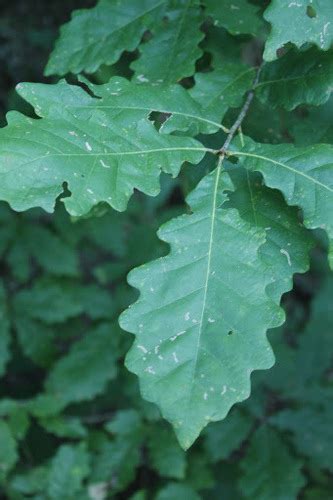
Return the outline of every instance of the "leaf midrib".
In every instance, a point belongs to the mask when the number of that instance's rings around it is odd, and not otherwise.
[[[190,388],[187,399],[186,412],[187,415],[191,399],[192,393],[195,380],[195,376],[197,368],[198,357],[200,348],[200,344],[203,328],[203,321],[206,308],[207,296],[209,283],[209,279],[211,271],[211,264],[212,254],[214,235],[215,224],[217,205],[217,200],[219,181],[221,173],[222,168],[223,156],[219,157],[218,165],[216,171],[216,175],[214,187],[212,207],[212,216],[208,249],[207,256],[207,268],[205,281],[204,288],[203,286],[204,292],[203,301],[201,315],[199,323],[199,331],[196,345],[194,362],[193,363],[193,367],[191,375]]]
[[[161,108],[156,109],[152,107],[136,106],[108,106],[102,105],[104,106],[99,106],[81,105],[83,106],[75,105],[66,105],[65,109],[71,108],[78,109],[111,109],[118,110],[116,109],[127,110],[147,111],[150,113],[156,111],[162,113],[181,116],[189,118],[196,119],[203,122],[208,123],[225,131],[225,127],[219,123],[199,116],[177,111],[164,109],[159,109]]]

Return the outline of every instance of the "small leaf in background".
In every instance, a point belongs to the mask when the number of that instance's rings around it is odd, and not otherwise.
[[[12,478],[11,485],[12,490],[16,493],[27,496],[39,493],[44,493],[46,489],[47,485],[48,473],[49,473],[48,468],[42,466],[40,467],[35,467],[25,474],[20,474],[16,475]]]
[[[85,445],[82,443],[78,445],[64,445],[60,447],[56,455],[52,460],[48,479],[47,490],[48,497],[53,500],[57,500],[60,498],[76,499],[82,487],[84,479],[89,475],[89,457]]]
[[[301,472],[302,462],[298,459],[291,455],[287,447],[277,433],[268,426],[262,426],[253,436],[244,458],[241,463],[242,475],[239,484],[241,490],[244,498],[263,500],[270,499],[274,500],[280,499],[291,500],[297,498],[300,491],[305,484],[305,480]]]
[[[159,423],[158,427],[152,427],[148,440],[149,457],[155,470],[162,476],[178,479],[182,479],[185,477],[186,463],[186,459],[185,452],[180,447],[171,429],[161,427]]]
[[[17,445],[8,425],[4,420],[0,420],[0,444],[1,442],[0,451],[0,480],[3,481],[7,474],[14,466],[18,459]]]
[[[0,376],[4,375],[6,368],[6,366],[10,358],[10,352],[9,348],[10,344],[10,333],[9,328],[10,326],[8,318],[7,306],[6,302],[7,300],[5,291],[2,285],[0,285]]]
[[[332,472],[333,468],[332,435],[332,429],[330,424],[332,420],[332,405],[323,409],[314,408],[288,409],[276,414],[271,419],[271,423],[279,429],[286,430],[291,432],[292,440],[297,451],[308,456],[311,460],[322,468],[327,469]]]
[[[58,396],[65,404],[72,402],[90,399],[105,390],[106,384],[116,376],[117,370],[116,365],[117,353],[117,339],[112,338],[112,325],[107,323],[99,326],[87,333],[85,337],[75,343],[69,353],[58,361],[50,371],[46,384],[46,389],[49,394]]]
[[[170,483],[159,491],[154,500],[168,500],[172,498],[174,500],[184,500],[186,497],[186,500],[199,500],[200,498],[198,494],[190,487],[186,485],[174,483]]]
[[[140,415],[133,410],[122,410],[117,412],[113,420],[108,423],[105,427],[108,432],[113,436],[113,440],[107,440],[104,436],[98,446],[94,457],[91,480],[93,484],[107,483],[107,489],[114,492],[124,489],[135,478],[136,470],[139,466],[141,462],[141,448],[144,437],[144,430]]]
[[[205,429],[204,434],[205,449],[206,449],[209,459],[214,463],[228,458],[232,452],[236,451],[237,449],[247,437],[253,425],[253,420],[248,416],[234,409],[225,421],[217,423],[212,423]]]
[[[222,69],[217,69],[207,73],[197,73],[195,76],[195,86],[189,90],[189,94],[202,110],[207,122],[198,121],[192,124],[191,132],[210,134],[219,131],[217,124],[222,121],[227,111],[231,107],[237,107],[241,105],[244,96],[252,85],[254,73],[253,69],[238,63],[225,63]],[[184,116],[174,114],[163,126],[163,131],[170,131],[185,128]]]

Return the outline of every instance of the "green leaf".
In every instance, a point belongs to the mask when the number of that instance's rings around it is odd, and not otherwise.
[[[225,421],[211,424],[206,428],[204,433],[205,441],[205,446],[209,459],[214,463],[228,458],[232,452],[238,449],[243,441],[246,439],[253,425],[253,419],[238,410],[234,409]]]
[[[30,413],[34,416],[38,418],[46,418],[44,417],[52,418],[63,410],[66,405],[60,394],[54,395],[47,394],[43,393],[39,393],[35,398],[27,402],[26,406]]]
[[[28,281],[31,277],[31,265],[30,258],[29,254],[25,252],[23,246],[22,248],[21,242],[16,240],[13,243],[8,252],[7,257],[7,261],[12,272],[13,277],[19,282],[24,283]]]
[[[63,75],[70,72],[77,73],[84,71],[88,73],[93,73],[103,64],[111,65],[117,61],[123,51],[134,51],[139,44],[143,34],[156,20],[162,16],[166,0],[121,0],[100,0],[94,8],[74,11],[70,22],[62,26],[60,36],[46,67],[45,74],[50,75],[54,74]]]
[[[30,425],[30,421],[28,416],[27,411],[22,405],[18,404],[18,406],[10,412],[7,417],[7,422],[10,429],[14,438],[18,440],[24,439],[28,430]]]
[[[189,486],[185,484],[179,483],[170,483],[159,491],[154,500],[182,500],[186,499],[187,500],[199,500],[200,496]]]
[[[231,153],[240,158],[242,165],[250,170],[262,172],[266,186],[278,189],[282,192],[288,204],[298,206],[302,209],[304,217],[304,225],[310,229],[320,228],[325,230],[329,236],[331,248],[329,258],[333,267],[333,214],[332,210],[333,202],[333,147],[329,145],[319,145],[297,148],[289,144],[273,145],[259,144],[247,139],[245,145],[240,151]]]
[[[10,326],[8,318],[7,305],[7,299],[5,290],[1,282],[0,287],[0,377],[5,374],[6,366],[10,358],[10,351],[9,347],[10,343]]]
[[[101,445],[94,456],[91,479],[92,485],[96,485],[106,483],[106,488],[111,477],[113,478],[112,485],[112,491],[120,491],[124,489],[135,479],[136,471],[140,464],[141,458],[139,445],[142,443],[133,442],[131,438],[123,438],[113,441],[115,442],[106,441]]]
[[[319,105],[324,103],[329,99],[333,86],[333,51],[322,52],[316,48],[311,48],[306,51],[289,50],[284,56],[273,62],[264,65],[260,77],[260,81],[256,87],[256,94],[262,102],[269,104],[274,108],[281,106],[289,110],[293,109],[299,105],[304,103],[314,105]]]
[[[58,281],[51,279],[41,279],[35,281],[33,287],[29,289],[27,288],[17,293],[14,302],[15,312],[23,317],[27,316],[33,320],[41,321],[47,324],[61,323],[66,320],[85,313],[94,319],[108,319],[112,318],[114,311],[111,293],[106,290],[93,284],[84,286],[83,284],[71,281]],[[48,336],[52,336],[51,331]]]
[[[263,381],[265,385],[277,392],[285,399],[296,401],[300,404],[313,403],[322,405],[328,399],[329,387],[319,385],[326,380],[325,374],[329,372],[333,358],[333,340],[332,336],[333,320],[328,306],[333,293],[333,280],[330,273],[323,285],[316,294],[311,305],[310,315],[304,328],[297,337],[297,345],[293,348],[283,344],[278,357],[278,362],[267,379]],[[287,376],[289,383],[284,383]]]
[[[211,465],[207,460],[206,456],[202,453],[202,449],[197,451],[193,451],[191,454],[187,454],[188,461],[187,465],[186,482],[189,485],[197,491],[200,490],[207,490],[211,489],[214,485],[215,480],[213,472]]]
[[[54,417],[50,417],[43,419],[39,419],[39,424],[43,426],[46,431],[55,435],[61,438],[70,438],[75,439],[82,438],[86,437],[87,433],[86,429],[83,425],[79,418],[74,417],[60,416],[56,416]]]
[[[180,447],[174,435],[169,428],[163,427],[159,424],[151,428],[148,438],[148,445],[149,457],[153,467],[161,476],[177,479],[185,479],[186,459],[185,452]]]
[[[134,188],[155,196],[159,191],[158,178],[161,170],[176,177],[184,160],[196,163],[201,159],[205,150],[199,142],[186,137],[167,136],[157,132],[153,124],[146,118],[138,119],[138,112],[120,113],[118,108],[110,116],[98,107],[100,100],[92,97],[80,88],[63,83],[56,85],[25,84],[20,87],[20,92],[26,100],[33,104],[37,112],[44,119],[34,120],[15,112],[8,114],[8,126],[0,130],[0,150],[2,182],[0,192],[0,198],[8,201],[15,210],[24,210],[37,205],[48,211],[53,210],[56,197],[63,192],[63,183],[67,182],[71,195],[63,200],[71,215],[84,215],[97,203],[104,201],[118,210],[124,210]],[[151,111],[146,109],[139,114],[146,115]]]
[[[312,234],[299,224],[298,210],[294,207],[288,207],[279,191],[267,188],[262,182],[261,175],[230,166],[228,170],[233,186],[233,191],[229,196],[231,206],[238,210],[242,218],[253,226],[262,228],[266,233],[266,241],[260,249],[261,260],[266,264],[267,270],[272,276],[272,280],[267,289],[267,294],[274,300],[279,303],[282,294],[293,287],[292,276],[296,273],[303,273],[309,269],[309,254],[314,245]]]
[[[76,342],[68,354],[60,359],[54,366],[49,375],[46,382],[46,389],[48,394],[55,394],[66,404],[73,402],[91,399],[98,394],[102,393],[105,389],[107,382],[114,378],[117,372],[116,361],[118,352],[116,346],[116,340],[112,335],[112,325],[108,324],[102,324],[92,330],[82,339]]]
[[[309,137],[311,137],[311,142],[316,143],[324,143],[333,144],[333,127],[331,118],[333,109],[333,100],[332,96],[325,105],[317,107],[309,107],[306,113],[306,116],[292,124],[290,131],[296,145],[299,146],[304,146],[308,145]]]
[[[140,490],[132,495],[129,500],[147,500],[146,491],[144,490]]]
[[[112,441],[103,439],[99,445],[94,457],[92,475],[92,480],[94,484],[105,482],[109,483],[111,476],[113,480],[111,486],[112,492],[116,492],[125,488],[134,479],[137,468],[141,461],[141,448],[144,435],[144,430],[140,415],[133,410],[123,410],[117,412],[114,419],[105,426],[108,431],[113,434],[114,438]]]
[[[241,59],[241,53],[242,45],[240,44],[238,39],[231,35],[223,28],[214,26],[210,26],[205,38],[201,45],[205,51],[211,55],[211,66],[215,69],[219,69],[223,68],[225,63],[229,62],[238,63]],[[223,52],[221,49],[223,47]]]
[[[325,485],[324,485],[316,487],[311,487],[305,490],[304,493],[304,500],[319,500],[321,499],[328,498],[331,494],[332,489],[330,483],[326,488]]]
[[[50,230],[44,227],[25,223],[22,229],[22,245],[25,245],[25,251],[28,251],[41,267],[51,274],[63,276],[76,276],[78,273],[78,257],[73,248],[68,245]]]
[[[243,494],[245,499],[251,499],[255,498],[259,500],[297,500],[299,492],[305,483],[305,480],[300,470],[302,466],[302,462],[291,455],[288,449],[278,434],[267,426],[262,426],[256,432],[252,438],[245,457],[240,463],[243,474],[240,480],[239,485]]]
[[[233,35],[247,34],[258,35],[262,26],[262,22],[258,15],[258,8],[246,0],[204,0],[207,8],[207,14],[213,18],[215,25],[224,27]]]
[[[141,418],[139,414],[136,410],[122,410],[117,412],[113,419],[105,425],[105,429],[111,434],[118,436],[127,436],[132,435],[139,436],[141,431]]]
[[[52,461],[48,481],[47,489],[48,499],[57,500],[60,498],[71,499],[77,498],[76,495],[80,490],[84,479],[89,475],[89,457],[85,444],[83,443],[76,446],[72,445],[61,445]]]
[[[295,363],[296,367],[300,371],[299,377],[303,382],[305,388],[315,381],[319,381],[326,370],[329,370],[333,359],[333,338],[332,334],[333,328],[333,318],[328,306],[333,295],[333,277],[330,272],[327,278],[323,285],[315,296],[311,308],[311,314],[304,331],[300,336]]]
[[[283,319],[282,310],[266,295],[266,288],[272,280],[259,256],[259,250],[265,241],[265,232],[242,220],[235,210],[220,208],[227,196],[222,192],[229,187],[225,175],[220,176],[220,167],[204,178],[188,200],[193,211],[192,215],[184,215],[163,226],[159,232],[159,237],[171,245],[171,255],[132,271],[129,276],[129,283],[141,291],[140,299],[121,318],[121,327],[136,334],[137,338],[127,358],[127,367],[140,377],[142,396],[159,405],[164,417],[172,423],[182,447],[188,448],[208,422],[223,419],[233,404],[248,397],[250,390],[249,374],[254,370],[268,368],[273,365],[273,356],[265,334],[267,329],[279,325]],[[242,254],[239,259],[234,248],[242,248]],[[168,325],[162,331],[160,324]]]
[[[56,334],[54,328],[32,319],[25,315],[18,314],[14,321],[18,340],[21,348],[24,354],[37,364],[43,367],[48,367],[54,359],[56,352],[54,342]]]
[[[41,493],[45,491],[47,485],[48,469],[43,466],[38,467],[33,468],[25,474],[16,475],[11,479],[10,483],[10,487],[15,491],[27,496],[39,492]]]
[[[215,487],[210,493],[210,498],[213,500],[231,500],[240,499],[241,495],[238,488],[239,468],[237,463],[232,463],[225,461],[220,463],[218,467],[218,483],[217,481]]]
[[[195,85],[188,93],[196,103],[198,103],[206,119],[206,123],[201,120],[193,121],[191,130],[194,136],[200,132],[207,134],[217,132],[221,127],[217,126],[222,120],[227,111],[231,107],[237,107],[241,105],[245,94],[252,86],[254,75],[254,69],[243,64],[237,63],[225,62],[223,67],[207,73],[197,73],[195,76]],[[171,131],[174,127],[176,130],[185,129],[189,120],[184,121],[184,117],[180,115],[173,115],[166,123],[163,128],[164,131]]]
[[[297,409],[287,409],[278,413],[270,418],[270,423],[282,430],[286,430],[292,432],[292,439],[299,453],[306,455],[316,464],[323,468],[333,471],[333,452],[331,444],[333,439],[332,432],[332,410],[331,406],[320,410],[309,406]]]
[[[195,63],[201,56],[203,52],[198,46],[200,42],[204,37],[204,33],[200,31],[200,27],[204,19],[196,0],[185,0],[177,2],[177,8],[168,12],[168,18],[163,20],[153,28],[153,38],[140,46],[140,55],[139,59],[132,63],[131,67],[135,72],[134,78],[139,82],[174,83],[186,77],[192,76],[195,72]]]
[[[17,446],[13,436],[7,423],[0,419],[0,444],[1,442],[0,451],[0,480],[2,480],[14,466],[18,459]]]
[[[331,0],[317,0],[310,2],[307,0],[273,0],[264,12],[264,17],[271,25],[271,32],[265,46],[264,59],[268,61],[276,59],[276,52],[286,44],[290,42],[299,48],[306,43],[311,43],[315,44],[322,50],[328,50],[333,40],[333,6]]]

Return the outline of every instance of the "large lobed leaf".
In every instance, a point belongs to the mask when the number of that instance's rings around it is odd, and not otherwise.
[[[272,280],[266,291],[269,296],[278,303],[282,294],[292,288],[292,282],[291,277],[296,273],[304,272],[308,269],[309,263],[308,255],[314,244],[312,234],[299,223],[298,210],[294,207],[288,207],[280,193],[276,190],[269,189],[263,184],[259,174],[252,173],[240,168],[235,169],[231,167],[228,171],[233,185],[233,192],[229,194],[230,204],[238,210],[243,219],[253,226],[262,228],[266,233],[266,241],[260,249],[260,258],[266,266],[267,272],[271,274]]]
[[[62,82],[56,85],[23,84],[18,88],[21,95],[34,106],[37,113],[43,118],[37,121],[15,112],[8,114],[8,126],[0,130],[1,185],[0,198],[9,202],[15,210],[24,210],[37,205],[48,211],[53,211],[56,197],[63,192],[63,182],[67,183],[71,196],[63,200],[71,215],[83,215],[99,202],[104,201],[118,210],[124,210],[134,188],[155,196],[159,191],[159,175],[161,170],[175,176],[185,160],[196,163],[202,158],[205,149],[194,139],[160,134],[146,117],[154,108],[146,107],[136,110],[113,107],[116,102],[111,99],[106,110],[100,109],[101,100],[90,96],[81,88]],[[121,90],[116,78],[111,84],[110,93],[118,94]],[[139,86],[131,85],[132,96]]]
[[[234,190],[226,174],[221,175],[218,168],[203,179],[188,200],[193,212],[172,221],[161,228],[158,236],[171,245],[171,253],[166,257],[130,272],[129,282],[141,291],[140,299],[121,318],[121,327],[136,334],[136,341],[127,358],[127,367],[140,377],[142,394],[145,398],[158,404],[163,414],[173,425],[182,447],[188,448],[208,422],[223,419],[232,405],[248,397],[250,390],[249,375],[254,370],[272,366],[273,356],[265,335],[267,329],[279,325],[284,318],[279,303],[282,293],[290,289],[292,273],[305,271],[308,265],[306,254],[310,244],[303,230],[297,231],[298,222],[295,211],[286,211],[282,200],[267,195],[254,197],[250,187],[248,199],[233,201],[233,205],[245,210],[245,219],[249,210],[258,211],[257,220],[245,222],[234,209],[220,207],[226,199],[225,189]],[[291,229],[296,242],[295,249],[287,246]],[[282,221],[274,222],[272,214],[279,207]],[[241,255],[234,251],[241,248]]]
[[[302,462],[291,454],[280,436],[272,429],[268,426],[264,425],[257,430],[253,436],[250,445],[244,458],[241,462],[241,467],[243,471],[243,475],[240,481],[240,487],[245,499],[272,500],[294,500],[305,483],[305,478],[301,472]]]
[[[58,74],[63,75],[70,72],[79,73],[84,70],[89,73],[93,73],[103,64],[113,64],[118,60],[122,52],[134,50],[139,43],[144,32],[162,16],[167,0],[100,0],[94,8],[75,11],[70,22],[62,26],[61,33],[45,70],[46,75]]]
[[[292,441],[298,452],[307,456],[318,466],[331,472],[333,471],[332,461],[333,459],[332,443],[333,435],[331,423],[332,421],[332,403],[321,409],[309,406],[291,409],[286,409],[272,416],[270,422],[280,430],[289,431],[291,434]],[[324,397],[321,401],[324,402]]]
[[[5,374],[6,366],[10,357],[10,352],[9,347],[11,338],[10,337],[10,326],[8,316],[7,306],[6,301],[6,294],[3,286],[1,283],[0,288],[0,377]]]

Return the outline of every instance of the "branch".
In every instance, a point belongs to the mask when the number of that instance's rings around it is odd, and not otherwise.
[[[255,88],[259,81],[260,74],[262,66],[260,65],[257,70],[255,78],[253,82],[251,90],[248,93],[244,104],[236,120],[232,126],[224,143],[222,147],[218,152],[218,154],[223,156],[227,154],[227,150],[235,134],[240,127],[247,114],[255,93]]]

